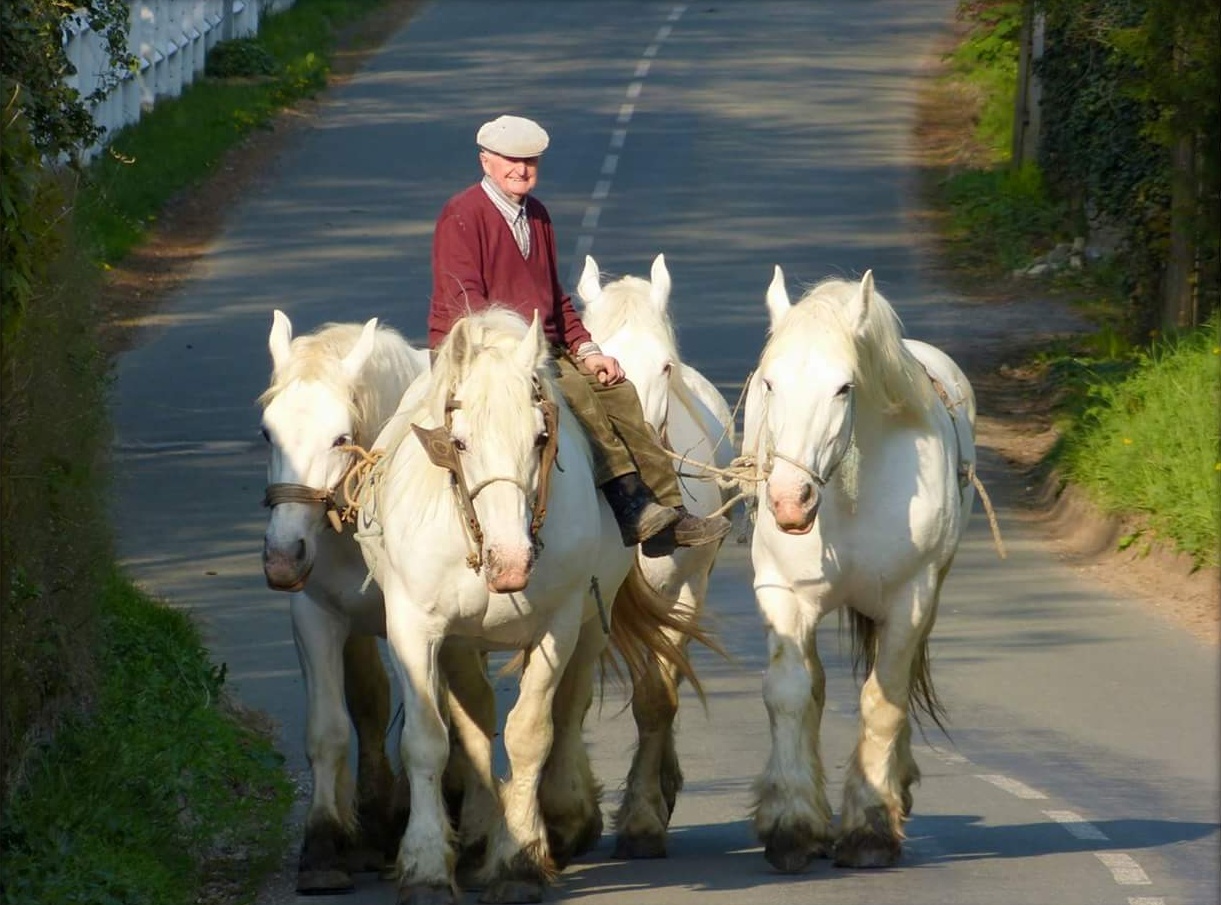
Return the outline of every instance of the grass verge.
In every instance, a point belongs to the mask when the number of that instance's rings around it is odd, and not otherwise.
[[[9,803],[0,826],[0,841],[5,852],[4,905],[94,903],[161,905],[239,901],[253,892],[251,884],[283,850],[284,819],[292,796],[281,758],[263,733],[245,721],[225,698],[224,669],[212,665],[189,618],[147,597],[116,574],[105,586],[101,607],[103,645],[97,697],[90,715],[69,721],[27,775],[26,782]]]
[[[1089,490],[1092,499],[1107,512],[1127,516],[1138,515],[1137,526],[1120,541],[1123,548],[1150,542],[1166,543],[1189,555],[1197,567],[1220,566],[1221,524],[1217,503],[1221,496],[1221,468],[1218,414],[1221,409],[1221,319],[1214,317],[1207,325],[1172,340],[1160,340],[1152,348],[1125,355],[1065,355],[1047,359],[1058,384],[1065,392],[1061,412],[1061,438],[1049,459],[1070,482]]]

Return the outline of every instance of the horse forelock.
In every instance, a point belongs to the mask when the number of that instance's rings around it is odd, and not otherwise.
[[[369,444],[394,408],[404,388],[422,369],[409,343],[391,327],[379,326],[375,334],[374,348],[354,381],[342,367],[343,360],[352,350],[361,336],[363,325],[350,323],[326,323],[312,333],[293,338],[289,360],[273,374],[271,383],[258,400],[264,408],[293,384],[312,382],[327,388],[345,402],[352,425],[356,443]]]
[[[652,337],[660,342],[667,356],[677,361],[679,357],[676,335],[670,320],[651,300],[651,284],[648,280],[628,275],[603,286],[601,299],[587,306],[583,320],[594,338],[608,338],[623,330]]]
[[[518,314],[500,309],[490,309],[470,316],[458,337],[452,331],[436,350],[427,388],[411,421],[430,423],[433,427],[445,424],[446,408],[454,398],[460,402],[464,416],[478,427],[479,442],[519,451],[520,460],[515,464],[524,471],[530,464],[527,459],[535,454],[536,420],[533,408],[538,396],[556,403],[563,413],[567,408],[551,377],[545,357],[536,369],[523,369],[514,354],[529,330]],[[440,469],[417,468],[404,478],[411,493],[433,493],[448,485]]]
[[[902,342],[902,324],[897,313],[880,292],[874,289],[863,325],[849,322],[848,307],[858,291],[858,283],[833,277],[816,284],[787,313],[773,332],[761,358],[761,368],[790,355],[802,361],[814,350],[821,350],[817,354],[840,355],[853,374],[859,398],[890,414],[910,413],[923,418],[939,405],[938,397],[923,367]]]

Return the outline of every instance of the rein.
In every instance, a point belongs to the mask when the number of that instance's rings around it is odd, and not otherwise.
[[[473,488],[468,485],[452,435],[452,412],[462,407],[461,403],[451,397],[445,408],[445,425],[437,428],[425,428],[417,424],[410,425],[431,463],[450,472],[451,486],[457,498],[469,544],[467,564],[476,574],[482,569],[484,534],[474,507],[474,501],[482,490],[495,483],[503,482],[513,484],[528,497],[531,489],[515,477],[497,476],[480,481]],[[558,454],[558,406],[540,395],[536,399],[543,412],[546,440],[540,451],[539,480],[532,508],[530,531],[531,542],[536,554],[544,548],[540,535],[545,518],[550,488],[551,471]]]

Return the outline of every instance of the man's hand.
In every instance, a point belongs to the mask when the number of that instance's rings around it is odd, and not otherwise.
[[[603,354],[590,354],[580,361],[581,365],[597,377],[600,383],[607,386],[611,386],[622,382],[625,378],[625,374],[617,359],[611,356]]]

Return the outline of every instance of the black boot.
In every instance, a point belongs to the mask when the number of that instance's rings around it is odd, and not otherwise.
[[[685,507],[681,506],[675,509],[680,515],[678,520],[642,543],[642,552],[647,557],[658,557],[671,554],[679,547],[695,547],[718,541],[725,537],[731,529],[732,523],[728,518],[721,516],[702,518],[690,513]]]
[[[601,488],[615,516],[625,546],[635,546],[656,535],[679,520],[682,516],[676,509],[663,506],[657,502],[638,474],[634,472],[616,478],[602,485]]]

